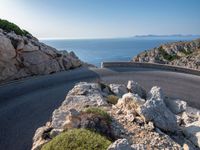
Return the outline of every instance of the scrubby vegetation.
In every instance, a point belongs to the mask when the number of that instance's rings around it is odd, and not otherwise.
[[[102,117],[109,123],[111,122],[111,118],[109,114],[105,111],[99,108],[95,107],[90,107],[86,109],[85,110],[84,112],[88,113],[92,113],[98,115],[100,115]]]
[[[165,60],[172,61],[179,58],[176,54],[172,55],[168,54],[162,47],[160,47],[158,48],[160,53],[163,57]]]
[[[22,29],[19,29],[21,28],[17,26],[17,25],[6,20],[0,19],[0,28],[8,32],[14,31],[17,35],[24,35],[31,34],[27,31]]]
[[[93,132],[89,130],[83,129],[74,129],[65,132],[59,135],[52,140],[50,142],[43,146],[41,150],[106,150],[107,148],[111,143],[106,137],[100,135],[100,134]]]
[[[181,49],[183,50],[179,50],[186,55],[188,55],[192,53],[191,51],[186,51],[185,49]]]
[[[114,95],[108,95],[107,98],[108,103],[113,104],[115,105],[118,101],[119,97],[118,97]]]

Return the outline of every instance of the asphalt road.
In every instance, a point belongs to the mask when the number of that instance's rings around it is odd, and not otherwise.
[[[164,90],[166,96],[174,98],[179,98],[187,101],[192,107],[200,108],[200,76],[174,72],[153,69],[137,68],[126,68],[121,68],[100,69],[96,68],[90,69],[85,68],[81,68],[69,71],[46,76],[35,77],[3,85],[0,86],[0,150],[28,150],[31,148],[32,138],[36,129],[48,121],[54,109],[58,107],[64,99],[67,93],[74,85],[76,83],[80,81],[89,81],[89,82],[102,80],[109,83],[127,83],[128,80],[134,80],[140,83],[147,90],[148,90],[155,85],[161,86]]]

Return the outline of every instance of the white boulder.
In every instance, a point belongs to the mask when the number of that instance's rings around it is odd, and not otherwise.
[[[177,130],[177,121],[175,116],[166,106],[162,98],[163,96],[161,90],[161,88],[157,87],[153,87],[149,93],[148,96],[148,98],[144,105],[138,107],[137,111],[145,120],[146,121],[152,121],[156,127],[160,128],[161,130],[173,132]]]
[[[129,91],[130,92],[136,94],[138,94],[140,97],[145,99],[146,97],[146,93],[145,89],[140,86],[137,82],[130,80],[129,82],[128,80],[127,88]]]
[[[124,86],[126,85],[120,84],[110,84],[109,86],[112,92],[118,96],[119,97],[120,97],[126,93],[128,92],[126,87]]]

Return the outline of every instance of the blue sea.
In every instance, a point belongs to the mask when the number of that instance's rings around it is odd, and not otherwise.
[[[101,62],[106,61],[129,61],[135,56],[139,53],[145,50],[149,50],[150,49],[158,46],[162,44],[177,41],[185,41],[193,39],[195,37],[171,37],[163,38],[165,37],[160,38],[156,37],[143,37],[135,38],[137,37],[133,38],[129,38],[109,39],[87,39],[79,40],[81,39],[73,40],[40,40],[44,43],[51,46],[57,48],[55,49],[61,50],[74,51],[79,58],[84,61],[88,63],[93,64],[97,66],[100,66]]]

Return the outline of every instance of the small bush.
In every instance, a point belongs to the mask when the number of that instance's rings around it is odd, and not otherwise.
[[[116,105],[114,104],[117,104],[119,97],[118,97],[114,95],[108,95],[107,98],[108,103]]]
[[[17,26],[17,25],[6,20],[0,19],[0,28],[8,32],[14,31],[17,35],[24,35],[31,34],[25,30],[19,29],[21,28]]]
[[[84,110],[86,111],[83,112],[95,114],[97,115],[100,115],[102,117],[109,123],[111,122],[111,118],[109,114],[105,111],[99,108],[95,107],[91,107]]]
[[[106,150],[111,143],[106,137],[100,135],[100,134],[84,129],[74,129],[72,130],[71,130],[64,132],[57,136],[48,143],[43,146],[41,150]]]
[[[179,58],[176,54],[172,55],[168,54],[162,47],[162,46],[158,48],[160,52],[160,53],[163,57],[165,60],[172,61]]]
[[[184,53],[186,55],[188,55],[192,53],[191,51],[187,51],[184,49],[180,50],[180,52]]]

